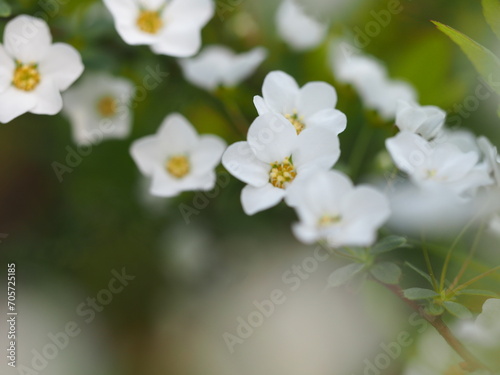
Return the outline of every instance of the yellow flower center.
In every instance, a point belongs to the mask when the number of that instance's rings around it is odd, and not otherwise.
[[[319,219],[318,224],[321,227],[325,227],[338,223],[342,220],[342,217],[339,215],[334,215],[336,216],[330,215],[324,215]]]
[[[38,85],[41,79],[38,69],[37,64],[24,64],[18,63],[14,73],[12,84],[17,88],[21,90],[29,92],[34,90]]]
[[[157,34],[159,30],[163,27],[163,22],[158,11],[142,10],[139,15],[137,19],[136,23],[140,30],[146,33],[153,34]]]
[[[279,188],[284,189],[296,178],[297,173],[291,161],[290,162],[290,157],[285,157],[282,163],[276,162],[270,164],[272,168],[270,172],[270,177],[269,182],[274,186]]]
[[[303,121],[303,117],[301,116],[299,117],[297,112],[295,110],[293,114],[285,114],[285,118],[290,121],[293,126],[295,127],[297,134],[299,134],[305,129],[305,125]]]
[[[169,174],[176,178],[181,178],[185,176],[189,173],[190,169],[190,163],[186,156],[172,156],[166,163],[165,168]]]
[[[105,96],[98,101],[97,106],[98,112],[104,117],[110,117],[114,116],[117,112],[117,103],[116,99],[110,96]]]

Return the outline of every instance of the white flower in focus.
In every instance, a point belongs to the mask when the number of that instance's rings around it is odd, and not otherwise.
[[[194,55],[201,47],[201,30],[214,15],[214,5],[213,0],[104,0],[105,4],[111,13],[115,21],[115,26],[118,32],[125,42],[131,45],[150,45],[154,53],[180,57],[188,57]]]
[[[445,122],[446,116],[446,112],[435,106],[419,106],[418,104],[406,101],[400,100],[397,102],[396,125],[401,131],[408,131],[419,135],[428,140],[434,139],[440,132]]]
[[[337,94],[335,88],[324,82],[310,82],[300,88],[294,78],[287,74],[281,71],[273,71],[268,74],[264,81],[262,89],[263,96],[254,96],[254,103],[260,115],[271,112],[278,113],[282,115],[292,123],[298,133],[305,129],[320,126],[333,131],[338,134],[345,130],[347,122],[346,116],[340,111],[335,109],[337,102]]]
[[[417,98],[417,94],[414,88],[409,84],[403,81],[399,80],[390,79],[384,65],[379,61],[373,57],[355,53],[354,48],[343,42],[333,46],[332,51],[332,66],[335,77],[340,82],[352,85],[358,93],[365,106],[379,112],[380,116],[387,120],[391,120],[396,117],[398,102],[400,100],[411,102],[416,102]]]
[[[225,46],[213,45],[205,48],[199,55],[194,58],[180,60],[185,79],[194,85],[209,91],[213,91],[220,86],[228,87],[232,87],[236,86],[251,75],[264,60],[267,55],[267,49],[258,47],[246,53],[236,54]]]
[[[238,142],[229,146],[223,156],[222,161],[225,168],[234,176],[247,184],[241,194],[241,200],[244,211],[247,215],[251,215],[274,206],[284,198],[288,205],[294,205],[293,200],[288,197],[287,193],[290,187],[316,170],[328,170],[333,166],[340,156],[339,140],[336,133],[321,127],[304,130],[298,135],[294,127],[282,116],[271,112],[260,116],[250,126],[246,142]]]
[[[104,139],[116,138],[121,139],[127,137],[131,131],[132,115],[129,106],[135,91],[134,85],[127,79],[114,77],[106,74],[95,74],[87,74],[78,84],[63,94],[64,106],[63,111],[71,121],[73,138],[76,143],[82,145],[91,143],[95,144]]]
[[[166,197],[173,197],[184,191],[203,190],[207,191],[214,187],[216,180],[215,167],[219,164],[221,156],[226,146],[224,141],[215,135],[199,135],[190,123],[181,114],[170,114],[164,121],[155,135],[145,137],[138,140],[133,143],[130,150],[132,157],[140,170],[144,175],[152,178],[152,183],[150,189],[151,195]]]
[[[60,92],[65,90],[80,76],[84,69],[79,53],[72,46],[61,43],[52,44],[52,38],[48,25],[42,20],[30,16],[22,15],[8,22],[4,31],[4,44],[0,46],[0,122],[6,123],[27,112],[37,114],[54,115],[61,111],[63,104]]]
[[[489,175],[487,165],[479,162],[479,156],[475,151],[463,152],[453,143],[441,143],[433,144],[415,134],[403,130],[395,136],[386,140],[386,146],[397,167],[410,175],[411,180],[420,187],[428,189],[440,189],[445,188],[457,195],[462,196],[468,193],[474,193],[478,187],[489,185],[493,182]]]
[[[327,25],[321,23],[311,16],[305,13],[303,8],[293,0],[284,0],[279,7],[276,14],[276,23],[278,32],[282,39],[295,50],[300,51],[308,50],[317,46],[325,39],[328,28]]]
[[[293,230],[297,238],[303,242],[309,244],[325,239],[331,247],[349,246],[371,246],[376,239],[376,233],[380,226],[386,222],[390,215],[389,202],[385,196],[373,188],[366,186],[355,187],[347,176],[337,171],[317,172],[306,180],[302,180],[290,190],[290,195],[296,203],[294,207],[301,221],[293,226]]]

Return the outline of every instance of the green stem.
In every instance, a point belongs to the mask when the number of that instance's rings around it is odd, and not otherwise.
[[[480,240],[485,228],[485,221],[482,221],[481,225],[477,232],[471,248],[470,254],[466,260],[463,264],[459,272],[455,278],[453,282],[449,288],[450,291],[454,289],[457,284],[458,284],[465,273],[473,258],[477,250]]]
[[[500,271],[500,266],[498,266],[480,275],[457,287],[453,290],[453,293],[455,293],[461,290],[486,277],[498,271]]]
[[[432,265],[429,254],[428,249],[426,242],[425,235],[423,232],[421,236],[422,238],[422,246],[425,262],[432,281],[433,286],[436,292],[438,291],[438,285]]]

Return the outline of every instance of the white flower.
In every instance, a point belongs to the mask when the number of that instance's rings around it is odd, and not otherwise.
[[[194,85],[209,91],[213,91],[220,86],[228,87],[232,87],[236,86],[251,75],[264,60],[267,55],[267,49],[260,47],[255,48],[249,52],[243,53],[237,55],[225,46],[213,45],[205,48],[197,57],[189,59],[182,59],[180,62],[185,78]]]
[[[135,91],[134,85],[127,79],[114,77],[106,74],[93,73],[84,76],[83,80],[63,94],[64,106],[63,111],[71,121],[73,138],[77,144],[95,144],[107,138],[116,138],[121,139],[128,136],[131,129],[132,117],[129,105]]]
[[[125,42],[131,45],[150,45],[154,53],[182,57],[188,57],[194,55],[199,49],[201,45],[201,30],[214,15],[214,5],[213,0],[104,0],[105,4],[114,17],[116,29]]]
[[[435,106],[419,106],[418,104],[406,101],[400,100],[397,102],[396,125],[401,131],[408,131],[419,135],[428,140],[434,139],[440,132],[445,122],[446,116],[446,112]]]
[[[6,123],[27,112],[38,114],[54,115],[61,111],[63,104],[60,92],[65,90],[80,76],[84,69],[79,53],[71,46],[61,43],[52,44],[52,38],[47,24],[42,20],[29,16],[21,15],[7,23],[4,33],[4,45],[0,45],[0,122]]]
[[[210,190],[215,186],[216,176],[214,169],[219,164],[221,156],[226,146],[223,140],[213,135],[199,135],[190,123],[181,114],[170,114],[164,121],[155,135],[142,138],[133,143],[130,150],[131,154],[139,169],[144,175],[153,178],[150,190],[152,195],[166,197],[173,197],[184,191],[201,190]]]
[[[340,155],[339,141],[336,133],[321,127],[304,130],[298,135],[294,127],[283,116],[273,113],[269,113],[260,116],[250,125],[246,142],[238,142],[230,146],[223,155],[222,162],[225,168],[235,177],[248,184],[242,191],[241,198],[243,208],[246,214],[251,215],[274,206],[284,198],[289,205],[293,205],[293,201],[287,197],[287,190],[302,178],[305,178],[316,169],[327,170],[331,168],[338,159]]]
[[[282,115],[292,123],[299,134],[303,129],[321,126],[327,128],[338,134],[345,130],[347,122],[346,116],[338,110],[334,109],[337,103],[337,94],[335,89],[330,85],[324,82],[310,82],[300,88],[294,78],[287,74],[281,71],[273,71],[268,74],[264,81],[262,89],[263,97],[257,96],[254,97],[254,103],[260,115],[271,112],[278,113]]]
[[[354,51],[354,48],[343,42],[333,46],[332,51],[332,66],[335,77],[340,82],[347,84],[351,84],[357,91],[363,102],[368,108],[376,110],[385,120],[391,120],[395,118],[397,110],[398,100],[416,102],[417,94],[413,87],[409,84],[403,81],[390,79],[384,65],[379,61],[370,56],[359,54]]]
[[[279,7],[276,14],[276,22],[278,32],[282,39],[294,49],[298,51],[309,50],[319,45],[324,39],[327,33],[328,27],[304,12],[303,8],[293,0],[284,0]]]
[[[389,218],[390,213],[388,201],[385,196],[373,188],[366,186],[354,187],[348,177],[341,173],[333,170],[318,172],[290,188],[290,195],[296,203],[294,207],[301,221],[293,226],[293,230],[297,238],[307,244],[322,240],[326,240],[331,247],[348,246],[371,246],[375,240],[378,228]]]
[[[500,158],[498,154],[497,148],[485,137],[483,136],[478,138],[477,142],[478,146],[484,155],[485,160],[489,167],[495,180],[496,185],[500,187]]]
[[[465,152],[459,149],[454,143],[441,143],[433,144],[415,134],[406,131],[402,131],[392,138],[386,139],[386,146],[397,167],[410,175],[410,179],[420,187],[428,189],[438,189],[445,188],[454,193],[461,196],[467,193],[474,193],[477,188],[491,184],[492,182],[486,165],[479,163],[479,155],[473,151]]]

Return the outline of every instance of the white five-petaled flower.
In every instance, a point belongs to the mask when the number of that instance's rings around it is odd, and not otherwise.
[[[7,23],[4,33],[4,45],[0,45],[0,122],[6,123],[27,112],[38,114],[54,115],[61,111],[63,104],[60,92],[65,90],[80,76],[84,69],[79,53],[69,45],[61,43],[52,44],[52,37],[48,25],[42,20],[30,16],[22,15]]]
[[[267,49],[258,47],[246,53],[236,54],[227,47],[218,45],[213,45],[204,48],[202,52],[197,56],[193,58],[180,60],[180,62],[185,78],[194,85],[209,91],[213,91],[220,86],[228,87],[232,87],[236,86],[251,75],[264,60],[267,55]]]
[[[201,30],[214,15],[214,5],[213,0],[104,0],[105,4],[114,17],[116,29],[125,42],[131,45],[150,45],[154,53],[180,57],[188,57],[194,55],[201,47]]]
[[[63,94],[64,104],[63,112],[71,120],[73,139],[78,144],[98,143],[104,139],[116,138],[121,139],[127,137],[131,131],[132,115],[129,106],[135,91],[134,85],[127,79],[114,77],[103,73],[92,73],[87,75],[76,85]]]
[[[243,208],[246,214],[251,215],[274,206],[284,198],[289,205],[293,206],[295,202],[287,196],[288,189],[301,179],[305,178],[316,170],[328,170],[333,166],[340,156],[340,150],[338,137],[336,133],[322,127],[307,129],[298,134],[293,125],[282,116],[274,113],[270,113],[259,116],[250,126],[246,142],[238,142],[230,146],[223,155],[222,162],[225,168],[234,176],[247,184],[240,195]]]
[[[324,39],[328,29],[327,25],[320,22],[312,16],[305,13],[301,5],[297,4],[295,0],[284,0],[280,5],[276,14],[276,23],[278,32],[282,39],[295,50],[300,51],[312,49],[320,44]]]
[[[398,101],[401,100],[411,102],[416,102],[417,94],[414,88],[409,84],[403,81],[399,80],[390,79],[384,65],[379,61],[373,57],[357,53],[353,47],[344,42],[337,43],[332,46],[332,68],[335,76],[338,81],[343,83],[352,85],[358,93],[365,106],[378,112],[381,117],[387,120],[391,120],[395,118],[397,111]]]
[[[168,115],[155,135],[142,138],[132,144],[130,152],[140,171],[146,176],[153,178],[150,190],[152,195],[166,197],[173,197],[184,191],[202,190],[206,191],[211,189],[215,186],[216,180],[215,168],[219,163],[226,144],[221,138],[213,135],[198,135],[193,126],[181,114],[174,114]]]
[[[478,153],[474,151],[463,152],[457,145],[449,142],[441,143],[432,143],[413,133],[402,131],[395,136],[386,140],[386,146],[397,167],[408,174],[413,182],[422,188],[439,189],[445,188],[459,196],[469,193],[474,193],[479,187],[489,185],[493,183],[489,175],[488,166],[484,163],[480,163],[480,158]]]
[[[265,79],[263,84],[262,91],[263,96],[254,96],[254,103],[260,115],[271,112],[277,113],[282,115],[292,123],[299,134],[303,129],[321,126],[327,128],[338,134],[345,130],[347,122],[346,116],[340,111],[335,109],[337,102],[337,94],[335,89],[330,85],[324,82],[310,82],[300,88],[294,78],[287,74],[281,71],[273,71],[268,74]]]
[[[428,140],[431,140],[438,136],[445,122],[446,116],[446,112],[435,106],[419,106],[418,104],[406,101],[400,100],[399,99],[397,107],[396,120],[395,122],[397,127],[402,131],[408,131],[419,135]]]
[[[302,180],[290,189],[290,197],[296,202],[294,207],[301,221],[293,226],[294,233],[299,240],[309,244],[324,239],[331,247],[352,246],[371,246],[376,239],[377,230],[386,222],[390,215],[389,202],[385,196],[370,186],[362,186],[354,187],[349,178],[340,172],[331,170],[318,172],[311,176],[306,180]]]

